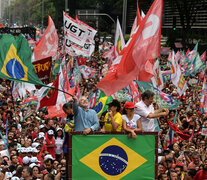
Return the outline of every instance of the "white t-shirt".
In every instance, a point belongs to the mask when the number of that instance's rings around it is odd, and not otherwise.
[[[145,132],[153,132],[155,131],[155,127],[154,120],[153,118],[147,118],[147,117],[150,113],[154,113],[154,108],[152,103],[150,106],[147,106],[143,101],[139,101],[141,102],[136,103],[135,108],[135,113],[141,116],[142,130]]]
[[[63,145],[64,139],[62,139],[59,137],[58,136],[55,140],[55,144],[56,146],[55,150],[55,154],[59,154],[63,153],[63,147],[62,149]]]
[[[126,127],[130,129],[137,129],[138,128],[137,121],[138,120],[141,118],[138,114],[134,114],[133,118],[132,118],[130,121],[126,115],[122,115],[122,119],[125,120],[126,124]]]

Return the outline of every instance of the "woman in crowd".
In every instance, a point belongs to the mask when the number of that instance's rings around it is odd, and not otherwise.
[[[135,107],[133,102],[132,102],[129,101],[124,104],[124,108],[122,117],[123,121],[123,129],[127,132],[129,132],[129,137],[133,137],[131,138],[136,139],[137,137],[136,132],[138,132],[142,131],[141,119],[140,119],[141,117],[137,114],[134,113],[134,109]]]
[[[119,111],[120,111],[121,107],[120,102],[117,100],[113,100],[108,104],[109,110],[106,114],[104,120],[105,123],[102,129],[101,128],[101,132],[121,132],[122,130],[122,117]]]
[[[63,152],[63,144],[64,140],[63,131],[61,128],[57,128],[56,133],[57,131],[56,135],[57,134],[55,137],[55,151],[56,159],[59,160],[62,158]]]

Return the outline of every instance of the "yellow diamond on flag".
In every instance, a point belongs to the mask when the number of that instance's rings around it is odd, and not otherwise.
[[[17,54],[17,50],[13,44],[11,44],[11,45],[4,61],[3,68],[2,66],[1,72],[5,75],[11,78],[27,81],[28,81],[28,73],[27,75],[28,69],[23,63]],[[28,60],[30,60],[29,58]]]
[[[120,179],[128,174],[146,162],[147,160],[141,156],[121,142],[116,139],[117,138],[112,138],[112,139],[108,141],[81,159],[80,160],[80,161],[93,170],[102,176],[107,179],[114,180]]]

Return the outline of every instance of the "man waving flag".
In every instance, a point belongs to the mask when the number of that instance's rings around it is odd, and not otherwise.
[[[163,4],[163,0],[155,0],[150,9],[144,18],[140,23],[139,27],[134,31],[131,37],[120,54],[115,61],[117,64],[110,72],[110,73],[99,82],[97,87],[105,92],[106,95],[109,96],[119,90],[127,86],[133,80],[138,76],[139,80],[144,81],[148,81],[153,75],[153,63],[152,65],[153,60],[160,55],[160,48],[161,28],[162,10]]]

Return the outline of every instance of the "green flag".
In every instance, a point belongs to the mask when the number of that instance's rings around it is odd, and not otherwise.
[[[40,79],[39,79],[34,70],[34,67],[31,62],[31,57],[32,53],[29,46],[27,41],[23,36],[22,34],[21,34],[15,38],[15,37],[9,34],[2,34],[4,35],[0,35],[0,78],[7,79],[9,79],[13,81],[18,81],[22,82],[22,81],[38,85],[44,85]]]
[[[96,111],[97,115],[99,115],[103,113],[108,109],[108,105],[106,104],[108,104],[114,99],[112,98],[114,97],[110,96],[109,97],[105,95],[105,93],[101,90],[98,101],[93,109]]]
[[[102,180],[106,179],[115,180],[119,179],[126,180],[133,180],[138,179],[142,180],[155,179],[155,135],[138,135],[137,139],[129,139],[127,135],[90,135],[86,136],[80,135],[72,135],[72,179],[85,180]]]

